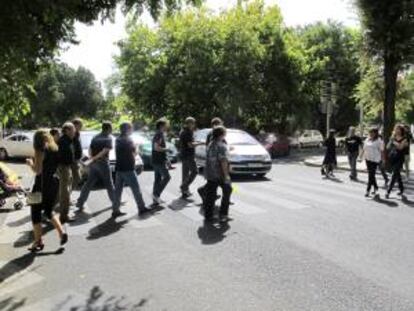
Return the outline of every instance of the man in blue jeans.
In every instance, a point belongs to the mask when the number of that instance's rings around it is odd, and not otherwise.
[[[168,165],[167,152],[168,150],[166,146],[165,135],[168,130],[169,126],[169,121],[164,118],[160,118],[156,123],[156,132],[153,138],[152,143],[152,163],[154,171],[153,201],[156,205],[165,203],[160,197],[165,188],[169,182],[171,178],[168,169]]]
[[[109,122],[103,122],[102,127],[102,131],[92,139],[89,150],[90,160],[88,176],[87,180],[83,186],[76,205],[81,210],[83,211],[84,205],[88,198],[90,192],[99,180],[102,182],[107,191],[112,204],[114,203],[114,189],[111,171],[109,161],[109,151],[113,148],[112,137],[112,124]],[[117,216],[114,213],[113,216]]]
[[[136,147],[130,136],[132,132],[132,124],[128,122],[123,122],[120,127],[120,131],[121,135],[117,138],[115,143],[116,159],[115,172],[116,170],[115,185],[115,199],[113,207],[114,215],[119,216],[125,214],[120,211],[120,203],[124,185],[130,187],[137,205],[138,211],[138,215],[141,216],[149,212],[150,210],[146,208],[142,195],[138,181],[138,177],[135,168],[135,159],[137,154]]]

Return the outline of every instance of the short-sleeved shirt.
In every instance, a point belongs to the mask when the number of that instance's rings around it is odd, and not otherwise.
[[[155,148],[155,143],[159,144],[160,147],[165,148],[166,148],[166,144],[165,137],[164,133],[161,131],[157,131],[154,136],[152,142],[152,163],[155,164],[162,165],[166,163],[167,159],[167,155],[165,151],[156,151]]]
[[[135,157],[136,147],[132,139],[128,136],[121,136],[116,139],[115,145],[116,161],[115,170],[120,172],[131,171],[135,171]]]
[[[78,161],[82,158],[83,152],[80,137],[80,133],[78,132],[77,131],[73,140],[74,150],[74,156],[76,161]]]
[[[380,163],[382,160],[382,154],[384,150],[384,145],[383,140],[379,138],[375,140],[373,140],[369,138],[368,137],[365,141],[363,149],[364,151],[364,156],[365,160],[373,162]]]
[[[100,153],[103,149],[107,148],[108,149],[112,149],[113,147],[113,140],[112,135],[108,135],[101,133],[100,133],[93,138],[91,142],[90,148],[91,150],[92,156],[95,156]],[[100,159],[101,160],[105,161],[109,161],[109,154],[106,155],[106,156]]]
[[[195,147],[189,145],[194,142],[194,133],[191,129],[187,128],[185,128],[181,131],[180,136],[181,153],[180,154],[183,159],[193,158],[195,155]]]
[[[205,170],[205,176],[207,180],[212,181],[223,181],[225,176],[224,175],[221,163],[224,160],[228,160],[229,158],[227,146],[224,142],[218,142],[214,141],[210,143],[207,149],[206,165]]]
[[[347,137],[345,140],[345,144],[348,152],[351,153],[357,153],[359,150],[360,146],[362,146],[362,140],[359,136],[353,135],[354,136]]]

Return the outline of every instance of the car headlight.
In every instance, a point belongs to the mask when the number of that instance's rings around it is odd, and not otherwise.
[[[270,155],[267,153],[264,155],[263,156],[263,161],[268,162],[272,160]]]

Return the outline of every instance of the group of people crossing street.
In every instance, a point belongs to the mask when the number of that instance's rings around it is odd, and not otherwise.
[[[87,169],[86,180],[81,187],[81,162],[83,155],[80,133],[84,124],[78,119],[64,123],[61,129],[39,130],[34,134],[34,158],[26,161],[36,177],[30,196],[31,213],[34,235],[34,241],[29,250],[34,253],[43,250],[44,246],[42,235],[42,222],[45,217],[53,224],[58,234],[62,246],[69,240],[63,224],[76,221],[70,214],[70,206],[74,204],[81,213],[90,194],[98,182],[103,185],[112,204],[112,219],[126,214],[121,209],[122,196],[124,185],[131,189],[140,217],[152,211],[152,207],[163,204],[162,195],[171,178],[169,171],[171,167],[167,155],[166,135],[170,126],[169,121],[163,117],[155,123],[156,131],[152,139],[152,164],[154,172],[154,181],[152,195],[153,204],[147,205],[144,201],[136,170],[137,147],[131,138],[134,126],[129,122],[125,122],[120,125],[119,134],[113,147],[112,123],[103,121],[100,133],[93,137],[88,150],[88,159],[82,163]],[[212,129],[207,139],[207,154],[205,171],[206,185],[197,190],[202,197],[205,220],[209,222],[214,220],[214,206],[218,198],[217,189],[221,188],[223,193],[219,216],[219,221],[224,222],[229,221],[228,214],[232,189],[231,185],[228,149],[225,139],[226,131],[220,118],[213,118]],[[198,170],[195,159],[195,147],[205,143],[195,141],[194,136],[197,121],[192,117],[187,117],[180,135],[182,166],[181,198],[187,199],[193,195],[189,189],[198,174]],[[116,161],[115,166],[115,184],[109,160],[109,153],[115,148]],[[75,204],[72,200],[72,190],[80,188],[80,194]]]
[[[401,172],[405,165],[407,181],[409,178],[410,166],[410,145],[412,137],[409,127],[403,125],[397,124],[394,128],[392,136],[386,146],[379,132],[378,128],[374,127],[369,130],[368,136],[364,141],[361,137],[357,135],[355,127],[350,127],[346,138],[344,142],[350,168],[350,179],[355,182],[358,178],[358,174],[357,165],[358,161],[365,160],[368,177],[368,181],[365,196],[378,195],[378,185],[376,177],[378,169],[380,170],[385,182],[386,191],[385,196],[388,199],[396,184],[398,184],[399,196],[404,195],[404,184]],[[337,164],[335,131],[331,130],[329,135],[324,143],[326,150],[322,168],[322,174],[328,177],[334,177],[333,172],[334,168]],[[391,180],[388,176],[387,170],[391,175]]]

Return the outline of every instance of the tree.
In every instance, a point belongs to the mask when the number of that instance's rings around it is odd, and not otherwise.
[[[397,91],[397,83],[398,73],[408,64],[414,62],[414,2],[410,0],[354,0],[359,10],[360,16],[364,31],[364,37],[367,50],[372,56],[380,61],[383,67],[384,89],[383,114],[384,138],[388,142],[395,120],[395,106]]]
[[[309,101],[309,104],[312,108],[312,115],[309,119],[311,123],[307,126],[319,128],[323,132],[325,132],[325,112],[321,106],[321,83],[324,81],[333,81],[336,85],[336,91],[337,103],[333,110],[332,126],[343,133],[351,124],[355,124],[358,118],[357,107],[357,102],[353,95],[354,90],[360,79],[358,60],[359,55],[358,51],[360,44],[360,37],[357,31],[346,27],[339,23],[330,21],[327,23],[320,22],[296,29],[297,34],[303,46],[306,71],[304,82],[304,96],[302,100]]]
[[[117,61],[122,78],[121,83],[123,90],[132,102],[131,110],[155,118],[165,115],[178,124],[189,115],[195,115],[202,126],[207,126],[212,116],[221,115],[229,125],[246,127],[253,124],[257,127],[285,130],[288,119],[301,107],[299,100],[301,85],[300,55],[296,55],[293,39],[283,25],[279,7],[264,8],[263,1],[254,1],[244,8],[238,7],[218,15],[214,15],[205,10],[182,12],[162,18],[158,29],[150,29],[140,24],[130,26],[128,38],[120,43],[121,54]]]
[[[0,100],[2,116],[0,120],[8,116],[14,116],[15,112],[22,108],[26,111],[28,106],[23,94],[29,89],[40,69],[39,65],[52,59],[62,43],[76,43],[74,24],[77,21],[85,23],[90,23],[100,17],[101,20],[113,19],[116,7],[119,3],[125,11],[131,11],[138,15],[146,8],[150,11],[153,17],[158,17],[164,5],[170,11],[179,9],[184,1],[180,0],[92,0],[88,1],[74,0],[57,1],[53,0],[6,0],[1,2],[0,13]],[[186,3],[199,4],[201,0],[187,0]]]
[[[94,117],[100,108],[104,105],[104,101],[100,84],[95,79],[94,75],[87,69],[80,67],[76,70],[69,67],[66,64],[56,63],[43,69],[36,81],[34,87],[34,93],[29,97],[30,109],[32,113],[22,120],[25,125],[30,127],[43,126],[56,126],[76,116],[87,118]]]

